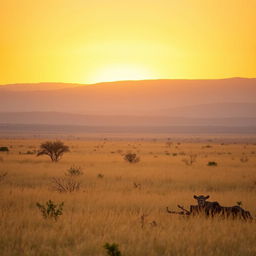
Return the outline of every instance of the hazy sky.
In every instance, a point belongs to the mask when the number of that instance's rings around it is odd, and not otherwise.
[[[67,82],[90,83],[101,81],[107,81],[133,79],[170,78],[217,78],[238,76],[243,77],[256,77],[256,0],[125,0],[0,0],[0,84],[28,82]]]

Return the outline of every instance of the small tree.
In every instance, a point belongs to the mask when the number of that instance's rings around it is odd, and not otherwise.
[[[47,155],[51,158],[52,162],[57,162],[60,160],[64,153],[68,152],[70,151],[68,146],[66,145],[64,145],[64,143],[60,141],[46,141],[40,145],[40,149],[37,154],[37,156],[43,155]]]

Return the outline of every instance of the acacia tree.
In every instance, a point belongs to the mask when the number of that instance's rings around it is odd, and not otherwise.
[[[40,145],[40,149],[37,154],[37,156],[43,155],[47,155],[51,158],[52,162],[57,162],[60,160],[64,153],[69,152],[69,147],[62,142],[60,141],[46,141]]]

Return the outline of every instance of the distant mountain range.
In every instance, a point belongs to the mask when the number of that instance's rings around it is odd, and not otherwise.
[[[25,84],[5,85],[0,86],[0,100],[1,104],[0,115],[0,123],[19,124],[85,125],[90,126],[181,126],[245,126],[256,127],[256,79],[236,78],[228,79],[202,80],[158,80],[126,81],[102,83],[91,85],[85,85],[58,83]]]

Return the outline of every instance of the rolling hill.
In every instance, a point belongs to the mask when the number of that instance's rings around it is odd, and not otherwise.
[[[0,119],[0,124],[28,124],[71,125],[132,127],[141,126],[147,127],[180,126],[210,126],[215,127],[219,126],[228,127],[256,127],[256,79],[231,78],[229,79],[203,80],[159,80],[125,81],[102,83],[91,85],[85,85],[54,83],[26,84],[4,85],[0,86],[0,100],[1,104]]]
[[[0,92],[1,112],[14,112],[49,111],[74,113],[107,115],[111,114],[118,115],[136,115],[156,113],[157,115],[169,109],[187,107],[204,104],[249,103],[256,103],[256,79],[230,78],[232,79],[208,80],[156,80],[134,81],[127,81],[103,83],[92,85],[88,85],[74,86],[74,84],[56,84],[50,89],[41,90],[44,84],[39,84],[29,85],[29,90],[22,84],[23,90],[14,89],[19,85],[12,85],[0,86]],[[232,106],[238,111],[243,106]],[[216,116],[222,113],[223,108],[220,108],[221,111],[217,111]],[[44,86],[50,87],[49,83]],[[177,116],[178,113],[172,113]]]

